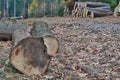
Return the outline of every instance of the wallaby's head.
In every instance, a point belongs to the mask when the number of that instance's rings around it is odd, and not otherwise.
[[[48,35],[47,35],[43,37],[44,41],[45,46],[46,44],[47,50],[47,54],[51,56],[54,56],[55,57],[59,47],[59,43],[57,39],[55,37]]]

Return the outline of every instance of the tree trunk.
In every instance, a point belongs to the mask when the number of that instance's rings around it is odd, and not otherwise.
[[[45,42],[44,42],[47,48],[47,54],[53,56],[55,56],[58,48],[59,43],[58,45],[58,41],[53,34],[49,28],[47,23],[45,22],[39,21],[37,21],[33,23],[33,29],[32,27],[30,34],[31,32],[31,36],[38,38],[43,37],[43,38]],[[49,44],[51,45],[48,45]]]
[[[16,17],[16,0],[14,0],[14,17]]]
[[[29,37],[25,36],[28,37],[23,39],[12,49],[12,51],[10,55],[10,63],[18,70],[28,76],[32,76],[39,77],[44,74],[44,73],[47,69],[50,61],[51,60],[51,56],[47,55],[46,46],[44,44],[43,38],[39,38]],[[17,39],[18,41],[18,37],[15,37],[15,41]],[[17,36],[21,36],[19,38],[22,36],[20,35]]]
[[[31,33],[32,36],[37,37],[43,37],[47,35],[49,35],[53,36],[53,34],[50,30],[47,23],[40,21],[37,21],[33,22],[33,28],[32,28],[30,33]]]
[[[44,22],[35,22],[33,25],[35,26],[31,29],[32,37],[29,33],[22,30],[16,30],[13,35],[13,47],[12,51],[10,55],[10,63],[17,69],[26,75],[31,76],[35,76],[39,77],[44,74],[44,73],[47,69],[51,59],[51,57],[56,55],[58,48],[58,41],[51,33],[48,27],[48,24]]]
[[[92,8],[97,7],[101,7],[108,6],[110,5],[106,3],[96,2],[86,2],[86,7],[94,7]]]
[[[12,40],[12,35],[15,30],[20,29],[24,30],[25,32],[27,30],[26,26],[22,25],[23,24],[18,24],[16,20],[10,19],[12,20],[2,19],[2,21],[0,23],[0,40],[6,41],[7,40]]]
[[[15,46],[22,40],[28,37],[31,37],[30,33],[27,32],[23,30],[18,29],[15,31],[14,32],[12,35],[12,38],[13,46]]]
[[[27,0],[24,0],[24,19],[27,19],[28,17],[28,5]]]
[[[88,11],[95,11],[98,12],[96,11],[103,12],[111,12],[111,10],[109,9],[101,8],[97,7],[99,8],[88,8]]]
[[[9,0],[6,0],[6,6],[7,10],[6,8],[7,12],[6,10],[7,14],[6,12],[7,15],[5,16],[9,17]]]
[[[1,0],[1,18],[5,17],[4,16],[4,0]]]
[[[111,15],[113,13],[111,12],[107,12],[95,11],[89,10],[91,11],[87,11],[91,13],[90,17],[94,18],[94,17],[98,16],[96,17],[101,17],[107,15]]]

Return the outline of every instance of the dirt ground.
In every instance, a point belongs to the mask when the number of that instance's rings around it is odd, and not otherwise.
[[[33,19],[21,20],[23,24],[28,25],[28,29],[30,26],[31,22],[38,20],[46,21],[49,25],[49,27],[59,41],[60,46],[59,50],[57,54],[57,57],[52,59],[50,64],[48,70],[42,78],[41,80],[120,80],[120,17],[116,18],[115,18],[111,16],[106,16],[108,17],[94,18],[71,18],[55,17],[51,17],[37,18]],[[0,80],[34,80],[30,77],[24,75],[18,71],[13,68],[12,65],[10,65],[8,60],[10,52],[12,46],[11,41],[4,42],[2,40],[0,43]]]

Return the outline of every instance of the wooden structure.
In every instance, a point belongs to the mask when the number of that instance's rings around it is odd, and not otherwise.
[[[81,17],[85,18],[88,17],[92,17],[92,18],[101,16],[110,15],[112,14],[111,8],[109,4],[100,2],[75,2],[74,8],[73,8],[72,12],[72,16],[77,17]]]

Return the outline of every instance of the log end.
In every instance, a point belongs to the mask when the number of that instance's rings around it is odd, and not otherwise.
[[[0,41],[5,41],[12,40],[12,34],[10,33],[0,33]]]
[[[47,54],[51,56],[55,57],[59,47],[59,43],[57,39],[54,37],[50,35],[47,35],[43,37],[44,41],[45,46],[46,44],[47,50]]]
[[[47,52],[46,50],[46,46],[44,44],[43,38],[39,38],[39,39],[31,37],[27,37],[29,38],[26,38],[20,41],[18,45],[17,44],[15,48],[13,48],[13,49],[10,56],[10,63],[17,69],[21,72],[25,74],[25,75],[32,76],[39,76],[39,77],[44,74],[44,73],[47,69],[50,61],[51,60],[51,56],[50,56],[45,52]]]

